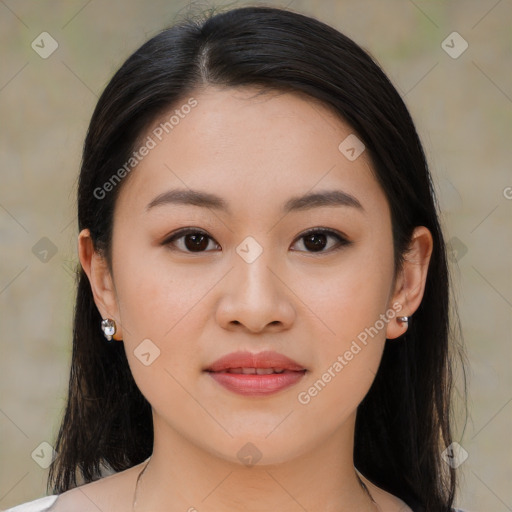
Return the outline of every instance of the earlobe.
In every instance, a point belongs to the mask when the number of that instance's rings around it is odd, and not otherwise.
[[[419,226],[414,229],[409,246],[408,251],[405,253],[402,268],[395,282],[395,288],[390,304],[400,304],[400,310],[396,306],[397,316],[387,324],[386,338],[390,339],[397,338],[407,330],[408,322],[404,322],[402,317],[411,317],[419,306],[423,297],[425,288],[429,265],[433,247],[433,240],[430,232],[425,226]]]
[[[115,340],[122,340],[121,323],[119,317],[119,313],[115,290],[111,274],[106,259],[95,250],[93,242],[88,229],[83,229],[78,236],[78,252],[81,265],[88,277],[93,295],[95,303],[103,319],[113,319],[116,324],[116,332],[113,337]]]

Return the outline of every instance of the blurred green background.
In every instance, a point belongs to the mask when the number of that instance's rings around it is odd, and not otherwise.
[[[215,6],[243,6],[249,2],[113,1],[84,0],[35,2],[23,0],[0,0],[0,154],[0,241],[0,317],[2,354],[0,376],[0,509],[45,495],[47,471],[35,462],[43,441],[53,445],[64,404],[70,356],[76,249],[75,187],[84,136],[97,98],[116,69],[133,50],[158,31],[190,13]],[[265,3],[309,14],[336,27],[369,51],[385,69],[410,109],[423,142],[439,196],[445,233],[451,248],[451,263],[468,359],[470,417],[465,429],[460,418],[456,438],[469,455],[460,467],[461,481],[458,505],[470,511],[512,511],[511,467],[512,387],[511,383],[512,321],[512,180],[511,163],[512,103],[512,4],[511,0],[459,0],[441,1],[402,0],[294,1]]]

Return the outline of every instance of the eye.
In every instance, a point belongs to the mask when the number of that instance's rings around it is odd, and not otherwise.
[[[322,228],[314,228],[301,235],[298,239],[306,249],[307,252],[331,252],[351,243],[349,240],[339,233],[330,229]],[[334,243],[329,243],[329,239],[334,240]],[[327,248],[327,250],[323,250]]]
[[[184,228],[173,234],[162,243],[162,245],[171,246],[171,250],[179,250],[183,252],[190,252],[194,253],[207,252],[220,249],[219,244],[204,231],[197,228]],[[334,230],[323,228],[314,228],[301,235],[297,240],[302,242],[306,252],[331,252],[351,243],[347,238]]]
[[[210,240],[218,249],[219,245],[205,232],[196,228],[185,228],[175,233],[164,241],[161,245],[174,246],[170,249],[177,249],[186,252],[210,252],[211,249],[207,250],[210,245]]]

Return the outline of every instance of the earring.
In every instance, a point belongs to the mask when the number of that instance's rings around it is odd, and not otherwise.
[[[109,341],[111,341],[116,331],[116,325],[114,320],[107,318],[108,319],[103,319],[101,323],[101,328],[104,334],[105,338]]]
[[[400,316],[402,317],[397,317],[397,321],[400,323],[406,324],[405,325],[406,331],[407,331],[409,319],[411,317],[405,316]]]

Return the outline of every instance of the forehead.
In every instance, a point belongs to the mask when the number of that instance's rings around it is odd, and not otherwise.
[[[141,138],[141,143],[152,147],[133,170],[118,199],[138,210],[144,207],[158,194],[173,188],[209,191],[223,197],[237,199],[240,205],[252,206],[253,210],[260,204],[281,206],[285,199],[318,189],[341,188],[348,193],[358,196],[361,203],[374,203],[385,199],[372,173],[369,156],[364,152],[353,161],[342,152],[344,140],[357,141],[351,127],[321,102],[303,94],[278,91],[262,91],[253,87],[223,88],[211,86],[191,93],[158,118]]]

